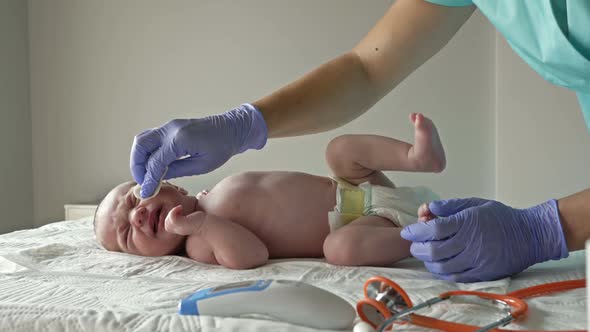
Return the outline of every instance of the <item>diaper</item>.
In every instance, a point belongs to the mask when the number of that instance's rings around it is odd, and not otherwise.
[[[393,188],[377,185],[373,185],[367,182],[361,184],[357,186],[353,185],[342,179],[337,177],[332,178],[337,182],[336,199],[336,205],[333,211],[328,213],[329,218],[330,230],[333,231],[345,225],[362,216],[379,216],[387,219],[400,228],[417,222],[417,212],[420,205],[431,201],[441,199],[427,187],[403,187]]]

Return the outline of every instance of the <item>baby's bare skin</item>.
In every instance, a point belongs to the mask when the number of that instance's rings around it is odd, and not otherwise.
[[[154,198],[138,201],[133,194],[133,183],[123,183],[112,190],[102,202],[95,216],[97,238],[107,249],[149,256],[176,254],[184,246],[189,257],[199,262],[217,264],[236,269],[251,268],[265,264],[269,258],[314,257],[325,257],[329,263],[341,265],[388,265],[408,256],[410,243],[400,237],[401,229],[390,220],[377,216],[361,216],[343,227],[330,231],[328,212],[333,210],[336,204],[336,182],[329,178],[298,172],[247,172],[225,178],[209,191],[193,197],[181,188],[167,183]],[[373,135],[342,135],[331,141],[326,150],[326,160],[333,174],[353,184],[368,182],[374,185],[394,187],[393,183],[380,171],[387,170],[422,172],[441,172],[446,164],[444,152],[436,129],[431,120],[420,114],[413,114],[409,117],[415,128],[414,145],[388,137]],[[420,221],[428,218],[428,213],[423,206],[419,212]]]
[[[248,172],[225,178],[199,199],[199,207],[205,212],[226,218],[245,227],[257,236],[267,247],[270,258],[307,257],[323,257],[323,243],[330,230],[328,222],[328,212],[332,210],[336,204],[335,197],[336,184],[332,179],[299,172],[288,172],[274,171],[272,172]]]

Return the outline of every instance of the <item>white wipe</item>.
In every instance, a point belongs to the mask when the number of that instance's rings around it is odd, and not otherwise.
[[[163,179],[166,174],[168,170],[168,166],[166,168],[160,179],[158,184],[151,196],[144,198],[141,197],[141,185],[137,184],[133,189],[133,193],[135,197],[141,200],[142,199],[146,200],[152,198],[158,194],[161,188],[163,181]]]

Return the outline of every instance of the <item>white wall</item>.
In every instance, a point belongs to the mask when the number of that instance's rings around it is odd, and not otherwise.
[[[497,183],[497,199],[523,208],[553,198],[559,198],[590,187],[590,140],[580,108],[574,93],[568,90],[548,83],[515,54],[502,37],[498,35],[496,56],[497,70],[497,139],[496,143],[497,153],[496,179]]]
[[[29,108],[29,88],[28,55],[27,2],[19,0],[2,0],[0,4],[0,188],[0,209],[2,216],[0,223],[0,234],[14,230],[33,226],[33,215],[31,167],[31,116]]]
[[[307,71],[354,46],[391,4],[391,0],[302,0],[298,1],[250,0],[246,3],[230,1],[188,1],[126,0],[84,1],[70,0],[38,1],[30,0],[31,42],[31,93],[35,222],[39,225],[63,218],[62,204],[96,202],[113,186],[130,178],[128,158],[133,135],[147,128],[157,126],[172,118],[203,116],[224,111],[243,102],[252,101],[295,79]],[[494,196],[494,33],[485,19],[477,13],[445,49],[360,119],[336,131],[300,138],[273,140],[263,152],[251,152],[238,156],[225,166],[209,175],[178,180],[193,192],[210,186],[226,175],[246,169],[288,169],[327,174],[323,158],[324,147],[332,137],[345,132],[385,134],[411,141],[412,131],[406,115],[411,112],[424,112],[436,121],[447,148],[448,170],[441,175],[391,174],[397,184],[428,184],[445,196]]]

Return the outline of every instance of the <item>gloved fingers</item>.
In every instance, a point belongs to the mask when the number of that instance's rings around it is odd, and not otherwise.
[[[456,282],[461,283],[469,283],[483,281],[490,279],[483,278],[477,273],[475,268],[472,268],[458,273],[444,274],[433,274],[436,278],[448,281]]]
[[[217,168],[223,164],[226,159],[215,156],[215,157],[204,154],[174,161],[168,166],[168,171],[164,178],[168,179],[186,176],[205,174]]]
[[[147,163],[146,172],[141,188],[141,197],[143,198],[150,197],[162,179],[167,168],[167,166],[177,158],[175,153],[170,145],[163,145],[150,156]]]
[[[462,199],[454,199],[433,201],[429,203],[428,207],[431,213],[437,216],[442,217],[448,217],[469,208],[474,207],[480,206],[490,201],[489,200],[478,198],[464,198]]]
[[[164,179],[170,179],[187,176],[197,175],[200,173],[195,172],[195,165],[198,164],[199,157],[188,157],[190,158],[181,159],[173,161],[168,167],[168,170],[164,176]]]
[[[461,283],[466,283],[478,281],[469,276],[468,271],[464,271],[459,273],[445,274],[432,274],[438,279],[454,282]]]
[[[130,160],[130,170],[135,181],[139,184],[143,184],[146,172],[148,159],[151,154],[161,146],[161,136],[153,129],[148,129],[135,136],[131,151]]]
[[[425,266],[431,273],[436,274],[440,274],[445,275],[462,273],[473,268],[473,262],[469,254],[466,253],[466,251],[461,251],[456,255],[450,258],[438,261],[425,262]]]
[[[402,230],[400,234],[406,240],[414,242],[420,242],[445,239],[457,233],[461,226],[462,220],[455,218],[437,218],[424,222],[420,222],[406,226]]]
[[[448,239],[439,241],[417,242],[413,242],[410,248],[412,256],[424,262],[444,262],[456,257],[466,250],[464,242],[454,237]]]
[[[483,268],[481,266],[477,266],[461,272],[446,274],[434,274],[437,278],[445,280],[450,281],[465,283],[488,281],[498,280],[510,277],[511,274],[503,272],[500,272],[497,270],[489,267]]]

